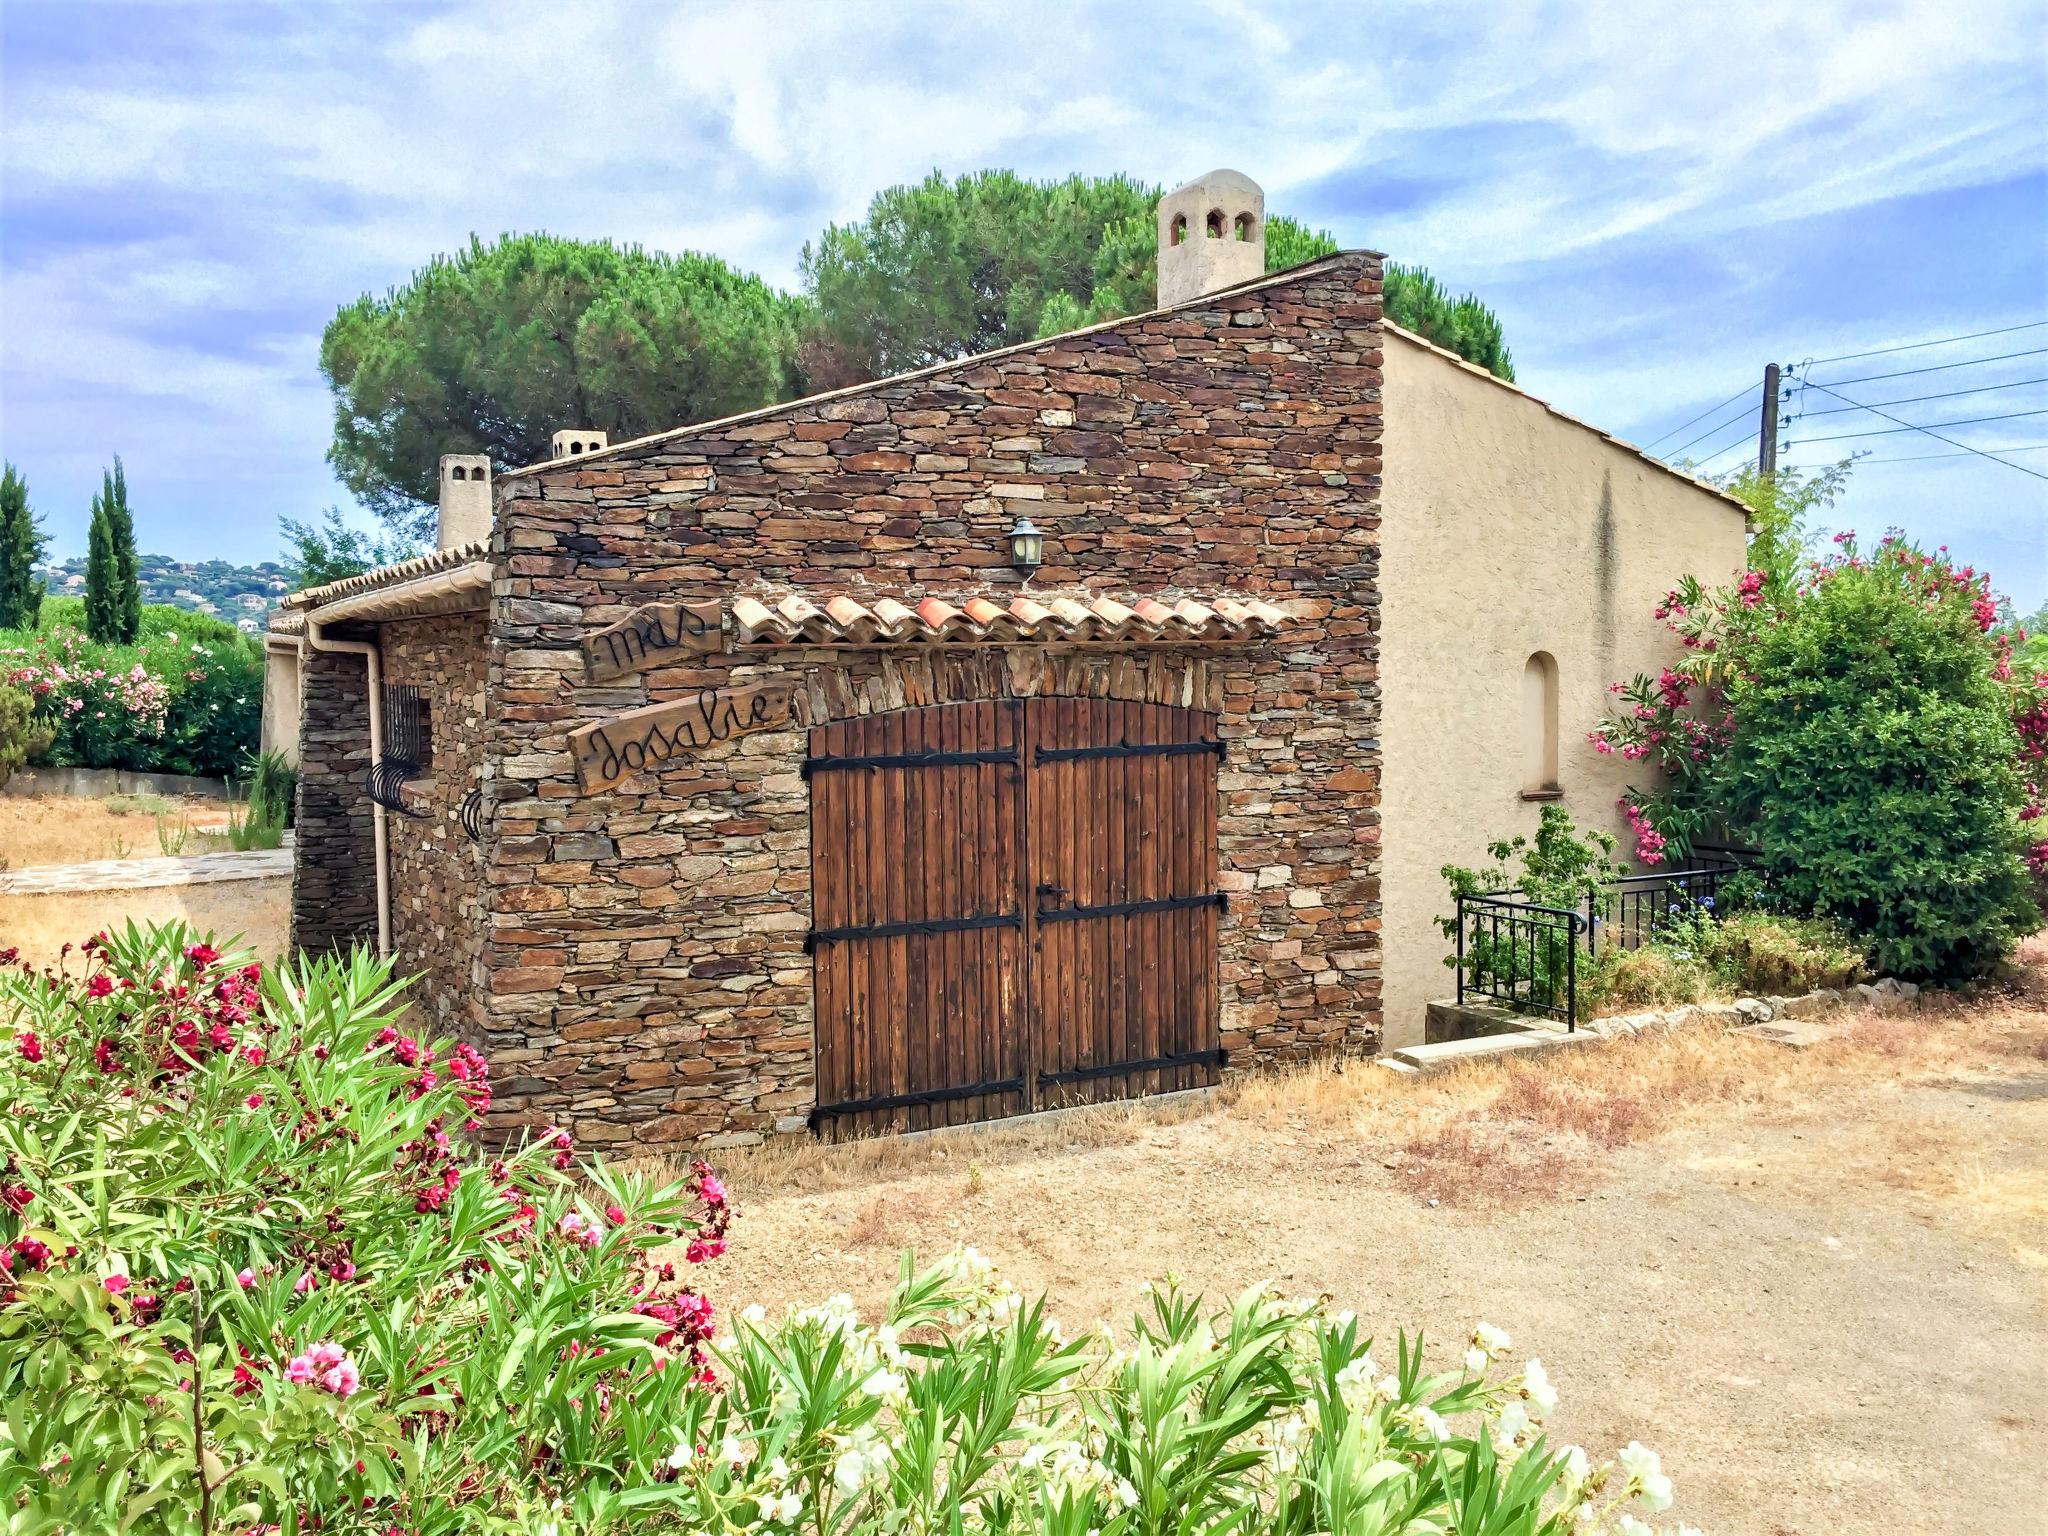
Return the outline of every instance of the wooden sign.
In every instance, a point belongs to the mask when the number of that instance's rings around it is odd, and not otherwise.
[[[689,699],[643,707],[571,733],[569,742],[583,792],[592,793],[614,786],[644,768],[655,767],[683,753],[699,750],[741,735],[782,725],[790,719],[794,690],[793,683],[777,683],[732,690],[705,689]]]
[[[621,621],[584,637],[583,647],[590,679],[607,680],[664,664],[672,657],[713,653],[723,649],[720,604],[714,601],[683,605],[651,604],[638,608]]]

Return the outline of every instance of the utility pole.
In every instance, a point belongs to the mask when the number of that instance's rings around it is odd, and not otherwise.
[[[1773,363],[1767,365],[1764,376],[1762,406],[1758,446],[1757,464],[1759,473],[1767,475],[1774,473],[1777,466],[1779,403],[1781,369],[1779,364]]]

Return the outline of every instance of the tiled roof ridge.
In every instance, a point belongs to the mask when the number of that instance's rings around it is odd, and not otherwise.
[[[318,607],[340,598],[374,590],[484,559],[489,555],[489,540],[479,540],[466,544],[437,549],[417,557],[377,568],[318,586],[287,594],[280,602],[280,607],[290,609]]]
[[[1079,643],[1164,644],[1250,640],[1275,633],[1294,622],[1288,611],[1262,599],[1221,595],[1212,599],[1141,597],[1127,603],[1102,594],[1018,594],[1005,603],[980,593],[955,604],[931,595],[912,604],[884,594],[864,602],[848,593],[835,593],[818,602],[804,592],[738,596],[728,604],[742,646],[802,646],[992,643]]]

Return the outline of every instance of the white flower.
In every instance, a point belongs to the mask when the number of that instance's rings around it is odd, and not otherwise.
[[[1632,1440],[1619,1454],[1617,1460],[1647,1508],[1656,1513],[1670,1506],[1673,1498],[1673,1486],[1670,1478],[1661,1472],[1661,1464],[1657,1453]]]
[[[767,1315],[765,1308],[759,1303],[748,1305],[741,1313],[742,1319],[750,1325],[758,1327],[764,1323]]]
[[[870,1396],[888,1398],[901,1396],[906,1390],[906,1379],[900,1374],[885,1367],[876,1369],[863,1383],[862,1390]]]
[[[1517,1440],[1530,1427],[1531,1419],[1526,1407],[1520,1400],[1511,1400],[1501,1409],[1497,1423],[1499,1434],[1510,1440]]]
[[[736,1436],[728,1434],[720,1446],[719,1459],[726,1465],[735,1469],[746,1465],[753,1459],[754,1451],[749,1443]]]
[[[1497,1356],[1507,1350],[1511,1344],[1510,1336],[1504,1331],[1481,1320],[1475,1328],[1471,1341],[1490,1356]]]
[[[891,1325],[883,1324],[875,1331],[875,1339],[882,1358],[892,1366],[900,1364],[903,1357],[899,1342],[897,1330]]]
[[[1525,1367],[1521,1391],[1531,1406],[1532,1417],[1540,1419],[1556,1409],[1559,1395],[1547,1376],[1547,1372],[1540,1359],[1532,1358]]]
[[[1331,1319],[1331,1324],[1333,1328],[1340,1331],[1353,1325],[1357,1319],[1354,1312],[1348,1309],[1337,1312]]]
[[[694,1459],[694,1450],[686,1440],[679,1439],[666,1459],[666,1464],[671,1470],[680,1471],[689,1466]]]
[[[865,1481],[868,1473],[867,1459],[860,1450],[850,1448],[842,1452],[836,1460],[834,1468],[834,1485],[842,1495],[850,1497],[858,1493]]]
[[[1484,1350],[1475,1345],[1464,1352],[1463,1361],[1465,1368],[1468,1372],[1475,1374],[1483,1373],[1488,1363],[1488,1356]]]
[[[1119,1476],[1115,1484],[1115,1494],[1119,1502],[1127,1509],[1135,1507],[1139,1500],[1139,1495],[1133,1484],[1126,1478]]]
[[[768,1479],[773,1483],[779,1484],[787,1480],[789,1476],[789,1468],[784,1458],[778,1455],[772,1459],[767,1470]]]
[[[1591,1472],[1590,1460],[1584,1449],[1576,1445],[1568,1445],[1563,1448],[1560,1458],[1565,1488],[1568,1494],[1574,1492],[1585,1484]]]
[[[793,1492],[780,1495],[765,1494],[755,1497],[759,1516],[764,1523],[793,1523],[802,1511],[802,1498]]]
[[[1615,1530],[1616,1536],[1656,1536],[1652,1528],[1632,1515],[1624,1513],[1618,1516]]]
[[[1437,1441],[1447,1441],[1450,1437],[1450,1429],[1445,1420],[1434,1410],[1426,1406],[1419,1405],[1416,1409],[1416,1417],[1427,1432]]]

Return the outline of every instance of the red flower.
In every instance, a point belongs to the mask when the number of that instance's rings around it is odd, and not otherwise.
[[[122,1294],[128,1289],[130,1282],[127,1276],[117,1274],[106,1277],[103,1281],[104,1288],[109,1294],[116,1295]]]
[[[87,993],[91,998],[100,999],[111,995],[114,989],[113,980],[104,974],[95,974],[87,980]]]
[[[43,1061],[43,1050],[36,1034],[32,1031],[23,1031],[18,1038],[17,1047],[22,1058],[31,1063]]]
[[[185,955],[195,968],[202,969],[215,963],[220,957],[218,951],[208,944],[199,943],[186,948]]]

